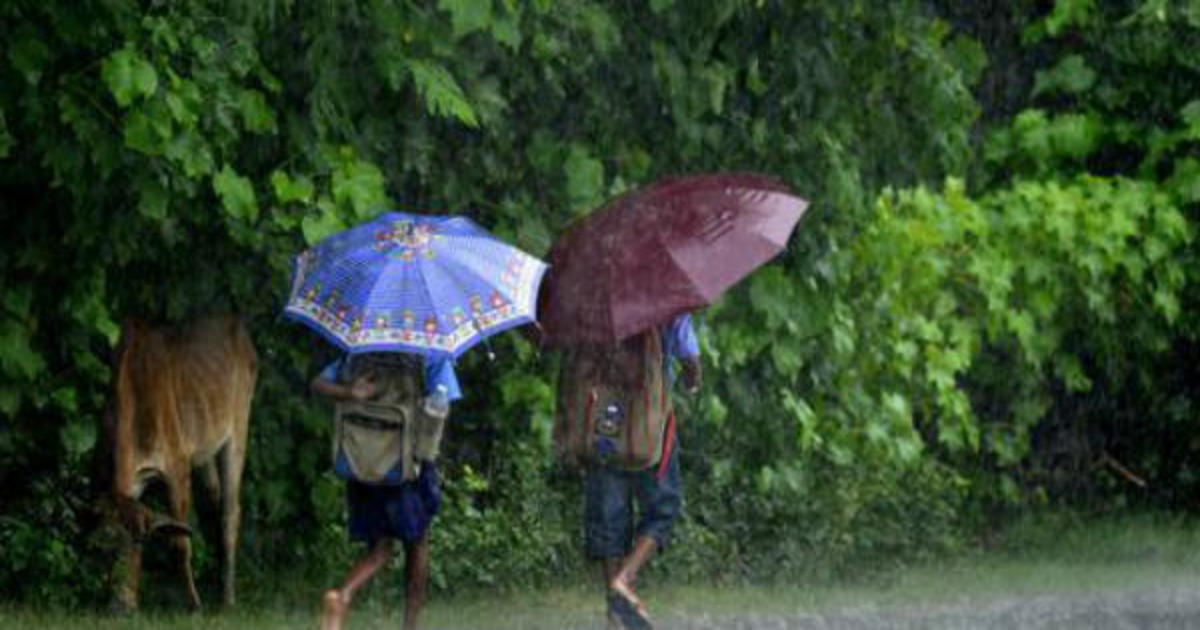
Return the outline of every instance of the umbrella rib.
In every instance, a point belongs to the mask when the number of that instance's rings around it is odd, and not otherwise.
[[[462,292],[465,293],[469,292],[469,283],[463,281],[460,276],[456,267],[450,266],[442,268],[445,275],[449,276],[454,286]],[[473,234],[462,234],[453,237],[457,239],[474,239],[481,238]],[[482,330],[477,321],[475,327],[477,332],[482,336]],[[470,251],[468,248],[462,247],[462,251]],[[471,320],[474,321],[474,316]]]
[[[366,299],[366,303],[376,303],[376,299],[379,294],[385,293],[392,289],[383,282],[376,282],[369,291]],[[422,273],[414,273],[416,283],[419,285],[429,304],[433,306],[433,297]],[[386,270],[393,265],[404,265],[408,263],[399,263],[391,259],[385,261],[384,266],[379,275],[380,278],[386,276]],[[428,348],[429,351],[436,352],[433,348]],[[414,352],[419,354],[419,350],[414,350]],[[388,300],[382,300],[385,302],[391,302]],[[436,318],[436,308],[434,312]]]
[[[471,284],[465,281],[456,266],[448,265],[438,267],[441,274],[448,277],[458,293],[469,294]],[[483,235],[470,233],[452,235],[452,239],[460,241],[475,240],[488,244],[494,243],[495,240]],[[430,305],[434,304],[433,296],[430,291],[428,281],[424,274],[420,274]],[[486,337],[484,330],[478,321],[472,315],[471,319],[475,326],[475,332],[481,338]],[[461,243],[456,249],[466,252],[472,250]],[[435,315],[439,320],[439,326],[442,322],[440,315],[435,308]],[[458,328],[454,328],[451,333],[456,332]],[[452,349],[451,354],[455,353]],[[450,246],[448,242],[446,247]]]
[[[661,232],[654,231],[654,239],[658,247],[658,251],[666,252],[669,258],[677,269],[683,272],[684,266],[679,262],[673,249],[668,247],[667,243],[663,240]],[[690,289],[691,297],[694,297],[701,292],[695,291],[695,286],[690,276],[685,273],[681,274],[686,281]],[[695,302],[695,300],[689,300],[687,308],[683,309],[684,311],[703,305],[703,302]],[[665,323],[675,317],[679,313],[672,313],[669,317],[662,322],[654,322],[651,326],[657,326]]]
[[[437,325],[440,328],[440,315],[437,310],[433,294],[429,287],[429,285],[424,273],[417,273],[416,275],[421,287],[425,294],[427,301],[430,306]],[[435,326],[435,335],[439,329]],[[418,268],[421,263],[417,263]],[[451,356],[454,351],[450,351]]]
[[[617,326],[616,307],[618,302],[610,289],[609,301],[610,301],[609,307],[602,310],[608,320],[606,324],[607,329],[612,331],[613,336],[617,337]],[[616,265],[611,263],[611,252],[605,247],[605,255],[609,257],[610,264],[604,265],[604,272],[606,275],[604,286],[610,287],[614,287],[613,280]]]

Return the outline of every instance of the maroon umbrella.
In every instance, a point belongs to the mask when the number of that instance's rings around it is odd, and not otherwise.
[[[547,259],[551,266],[543,282],[538,318],[550,343],[560,345],[588,342],[613,343],[667,321],[680,313],[703,306],[785,248],[789,236],[808,204],[776,179],[750,174],[719,174],[667,179],[617,198],[598,211],[574,222],[555,241]]]

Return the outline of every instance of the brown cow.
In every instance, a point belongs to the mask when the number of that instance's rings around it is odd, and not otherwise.
[[[223,583],[225,605],[235,602],[235,557],[240,518],[240,481],[246,453],[248,422],[257,373],[257,355],[242,320],[231,315],[197,320],[179,327],[159,328],[136,322],[126,322],[115,359],[114,394],[108,425],[113,467],[112,493],[129,535],[117,565],[115,604],[126,611],[136,609],[141,570],[141,545],[148,532],[167,532],[178,554],[191,608],[201,606],[191,570],[191,542],[186,524],[191,501],[191,469],[203,468],[205,484],[222,505]],[[148,482],[160,478],[166,486],[170,518],[151,512],[139,502]]]

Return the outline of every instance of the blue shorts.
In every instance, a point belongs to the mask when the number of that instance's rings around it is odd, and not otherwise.
[[[438,476],[435,465],[423,462],[419,476],[415,480],[394,486],[370,485],[354,481],[347,481],[348,530],[351,540],[362,541],[373,547],[382,538],[397,539],[407,544],[420,540],[425,534],[433,518],[439,510],[441,497]]]
[[[587,555],[595,559],[621,557],[629,553],[634,540],[643,536],[652,537],[661,547],[665,544],[682,509],[682,484],[678,462],[678,442],[668,453],[667,465],[660,478],[659,466],[637,471],[626,471],[594,465],[588,468],[585,477],[585,542]],[[633,504],[636,500],[641,514],[635,530],[633,526]]]

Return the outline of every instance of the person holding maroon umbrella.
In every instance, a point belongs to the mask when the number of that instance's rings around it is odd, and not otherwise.
[[[782,250],[807,204],[776,180],[746,173],[671,178],[615,199],[600,210],[576,221],[556,240],[547,259],[550,264],[539,301],[539,316],[547,345],[563,349],[554,434],[558,456],[585,472],[585,534],[587,555],[601,562],[606,588],[609,628],[651,629],[647,608],[635,591],[637,573],[665,543],[682,509],[682,482],[678,465],[676,419],[670,395],[676,359],[680,363],[684,385],[693,393],[700,385],[699,347],[689,312],[714,301],[721,293]],[[633,503],[642,511],[634,528]]]

